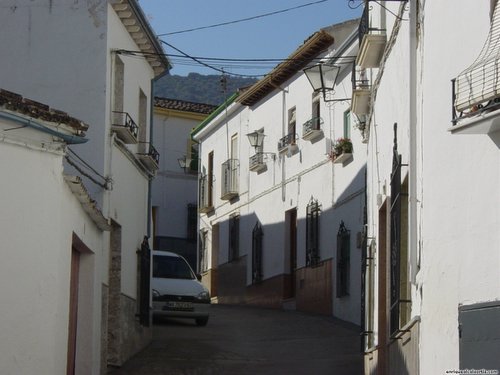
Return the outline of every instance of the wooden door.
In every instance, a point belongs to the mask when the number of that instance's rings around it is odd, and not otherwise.
[[[80,253],[74,248],[72,248],[70,282],[69,318],[68,341],[67,364],[67,375],[75,375],[76,346],[77,344],[77,329],[78,307],[79,272],[80,258]]]

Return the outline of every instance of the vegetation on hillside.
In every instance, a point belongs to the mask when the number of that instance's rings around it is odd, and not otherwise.
[[[249,86],[257,81],[252,78],[225,76],[226,80],[226,88],[224,92],[223,85],[221,81],[222,75],[203,75],[196,73],[189,73],[189,76],[167,75],[156,82],[155,89],[155,96],[173,99],[183,100],[192,102],[216,105],[220,105],[230,96],[240,88]]]

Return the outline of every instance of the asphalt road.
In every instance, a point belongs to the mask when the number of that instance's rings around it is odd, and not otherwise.
[[[357,327],[332,318],[295,312],[235,306],[212,305],[211,316],[207,326],[199,327],[191,320],[163,320],[155,322],[152,344],[120,368],[109,372],[114,375],[266,375],[359,375],[363,373],[363,357],[360,351],[360,336]]]

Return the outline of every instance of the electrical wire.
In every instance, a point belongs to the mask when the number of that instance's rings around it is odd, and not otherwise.
[[[70,159],[69,155],[66,155],[65,158],[68,163],[69,164],[74,167],[77,171],[94,183],[99,186],[105,189],[107,188],[106,184],[98,181],[93,177],[84,171],[73,161]]]
[[[195,31],[224,26],[252,20],[265,17],[282,13],[310,6],[329,1],[330,0],[319,0],[316,1],[289,8],[259,15],[245,18],[206,26],[199,27],[183,30],[166,33],[156,35],[161,36],[173,35]]]
[[[250,77],[261,77],[264,75],[246,75],[235,73],[230,73],[225,71],[225,70],[208,64],[195,57],[191,56],[172,45],[171,44],[160,39],[161,42],[166,45],[185,56],[186,57],[206,67],[224,74],[233,75],[231,76]]]
[[[130,50],[117,50],[116,53],[124,55],[135,56],[168,56],[172,62],[177,65],[188,66],[196,66],[201,65],[217,71],[221,73],[235,76],[250,77],[263,77],[265,74],[250,75],[246,74],[240,74],[228,72],[226,68],[239,69],[243,70],[246,69],[262,69],[268,71],[275,67],[277,64],[285,62],[293,62],[301,59],[286,58],[282,59],[276,58],[225,58],[211,57],[191,56],[163,40],[164,44],[183,54],[161,54]],[[354,62],[356,56],[339,56],[340,64],[348,64]],[[314,58],[309,61],[318,63],[324,60],[323,58]]]

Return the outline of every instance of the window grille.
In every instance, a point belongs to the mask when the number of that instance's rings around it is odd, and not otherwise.
[[[311,199],[306,208],[306,267],[314,266],[318,264],[320,259],[319,248],[319,217],[321,210],[319,203],[311,197]]]
[[[150,287],[151,271],[150,273],[151,266],[150,262],[151,256],[151,252],[148,241],[148,237],[144,236],[141,248],[137,253],[139,259],[140,269],[140,276],[139,307],[139,320],[141,325],[148,327],[150,324]]]
[[[197,205],[195,204],[188,204],[187,207],[187,239],[193,242],[196,238],[197,226]]]
[[[207,255],[208,254],[207,247],[208,246],[207,241],[207,237],[208,231],[206,230],[201,230],[200,233],[199,254],[199,265],[198,269],[200,273],[206,272],[208,268],[208,264]]]
[[[500,30],[500,7],[497,5],[494,10],[492,17],[489,34],[485,43],[479,55],[472,65],[459,74],[457,78],[453,80],[453,100],[454,104],[453,115],[453,121],[456,122],[457,118],[456,111],[460,113],[460,117],[479,113],[483,109],[492,105],[500,105]]]
[[[210,212],[213,208],[212,199],[213,183],[210,175],[201,175],[199,181],[199,212]]]
[[[263,275],[262,253],[263,239],[263,232],[262,227],[258,221],[252,231],[252,282],[255,283],[262,281]]]
[[[222,164],[221,173],[222,174],[221,199],[231,199],[238,195],[239,187],[239,161],[236,159],[230,159]]]
[[[337,283],[336,294],[338,298],[349,295],[350,264],[350,231],[345,226],[343,221],[341,221],[337,235],[337,277],[336,279]]]
[[[229,223],[229,262],[236,261],[239,257],[239,215],[235,215],[230,218]]]

